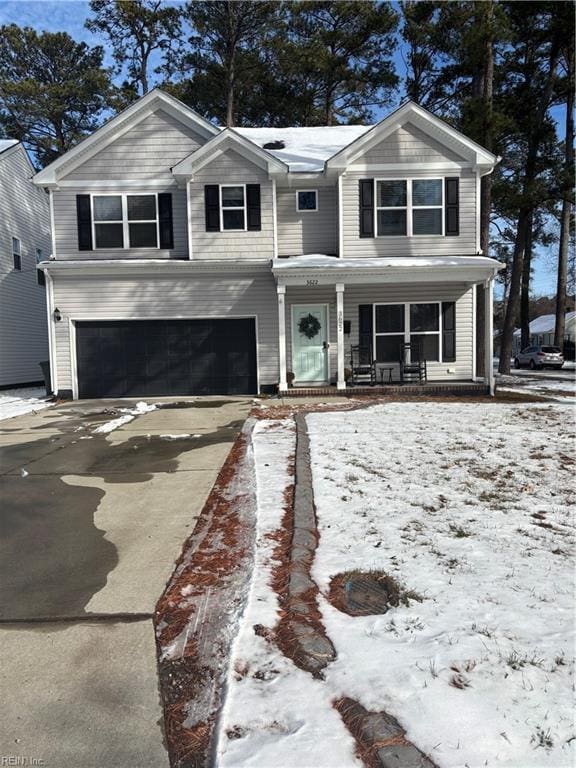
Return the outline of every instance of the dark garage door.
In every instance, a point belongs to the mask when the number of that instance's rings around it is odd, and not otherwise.
[[[257,390],[256,336],[254,319],[205,319],[192,320],[80,322],[76,323],[76,336],[79,398],[227,394],[254,394]]]

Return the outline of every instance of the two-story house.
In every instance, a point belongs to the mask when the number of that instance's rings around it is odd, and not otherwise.
[[[369,346],[378,364],[390,366],[393,381],[402,343],[418,343],[427,362],[428,382],[477,382],[478,344],[487,360],[492,358],[492,280],[500,265],[481,254],[479,242],[480,180],[495,167],[498,158],[414,103],[406,103],[375,126],[220,129],[165,93],[155,89],[34,177],[36,184],[49,189],[53,224],[52,260],[44,264],[51,320],[50,337],[54,389],[61,396],[102,397],[253,393],[330,384],[346,389],[349,348],[361,343]],[[491,365],[480,380],[491,387]]]
[[[39,363],[48,359],[48,342],[46,297],[43,272],[37,269],[37,264],[49,257],[51,249],[49,200],[46,192],[31,183],[35,170],[23,145],[16,139],[0,139],[0,387],[4,388],[19,385],[35,383],[43,379]]]

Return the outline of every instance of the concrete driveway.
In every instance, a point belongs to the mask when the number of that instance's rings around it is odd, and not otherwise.
[[[132,407],[131,401],[86,401],[61,406],[0,422],[0,636],[2,659],[0,683],[4,706],[0,729],[0,758],[20,758],[20,765],[43,765],[49,768],[117,766],[139,768],[168,766],[157,681],[152,614],[183,544],[250,409],[250,400],[237,398],[183,399],[177,402],[150,400],[159,406],[106,435],[94,430],[120,415],[113,410]]]

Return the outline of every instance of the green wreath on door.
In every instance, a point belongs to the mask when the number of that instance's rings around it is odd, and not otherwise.
[[[307,338],[310,339],[314,338],[319,332],[321,328],[321,323],[314,315],[310,314],[301,318],[298,324],[298,331]]]

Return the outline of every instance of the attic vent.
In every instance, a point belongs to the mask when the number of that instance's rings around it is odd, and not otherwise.
[[[264,144],[262,148],[269,150],[280,150],[285,148],[285,142],[281,140],[277,140],[275,141],[269,142]]]

